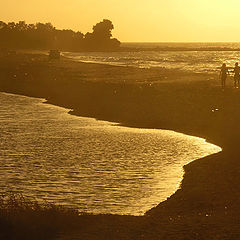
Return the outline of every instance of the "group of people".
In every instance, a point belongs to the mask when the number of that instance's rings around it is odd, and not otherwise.
[[[240,80],[240,68],[238,64],[238,62],[236,62],[234,68],[228,68],[226,65],[226,63],[223,63],[220,71],[220,77],[223,90],[224,89],[226,85],[226,83],[227,75],[231,73],[229,72],[233,72],[234,74],[234,86],[235,88],[239,88]],[[230,71],[228,70],[232,69],[232,71]]]

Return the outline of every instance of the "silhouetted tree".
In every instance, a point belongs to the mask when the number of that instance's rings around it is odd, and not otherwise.
[[[114,28],[114,27],[111,21],[106,19],[105,18],[102,22],[98,23],[94,26],[93,27],[93,35],[101,39],[110,39],[112,37],[112,33],[111,32]]]
[[[112,38],[112,34],[111,32],[114,28],[112,21],[104,19],[104,20],[96,24],[93,28],[93,32],[84,34],[78,31],[78,32],[69,29],[59,30],[54,27],[51,23],[46,23],[26,24],[25,21],[19,21],[18,23],[12,22],[6,23],[0,20],[0,47],[9,48],[19,48],[42,49],[47,49],[56,48],[60,50],[79,51],[103,51],[116,50],[120,47],[120,42],[116,39]]]
[[[93,27],[93,32],[91,33],[86,33],[85,38],[85,43],[84,47],[88,50],[98,50],[96,51],[105,50],[114,50],[120,47],[120,43],[121,42],[116,39],[112,39],[112,33],[111,33],[114,28],[114,27],[111,21],[106,19],[104,19],[104,20],[98,23],[94,26]]]

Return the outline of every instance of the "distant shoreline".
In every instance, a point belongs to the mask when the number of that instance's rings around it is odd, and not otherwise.
[[[183,47],[156,47],[152,48],[148,47],[143,48],[139,47],[120,47],[119,53],[120,52],[134,52],[149,51],[162,52],[160,51],[167,52],[165,51],[171,52],[175,52],[180,51],[178,52],[191,51],[211,51],[209,52],[218,51],[240,51],[240,48],[229,48],[225,47],[221,48],[217,47],[203,47],[199,48]]]
[[[63,49],[62,52],[68,52],[77,53],[84,52],[88,53],[95,52],[107,52],[105,53],[112,52],[161,52],[215,52],[213,51],[220,52],[240,52],[240,47],[238,48],[224,47],[165,47],[161,46],[153,47],[134,47],[120,46],[119,49],[113,50],[100,51],[94,50],[82,51],[76,50],[68,51]],[[50,50],[46,49],[41,49],[35,50],[25,48],[27,49],[15,49],[16,51],[23,52],[46,52],[46,53]]]

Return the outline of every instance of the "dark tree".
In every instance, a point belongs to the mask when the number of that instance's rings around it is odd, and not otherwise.
[[[114,28],[114,27],[111,21],[106,19],[105,18],[102,22],[98,23],[94,26],[93,27],[93,35],[98,38],[101,39],[110,39],[112,37],[112,33],[111,32]]]
[[[96,24],[93,28],[93,32],[85,34],[68,29],[60,30],[56,29],[51,23],[45,23],[27,24],[23,21],[19,21],[18,23],[12,22],[6,23],[0,20],[0,48],[29,49],[58,49],[62,51],[105,51],[116,50],[120,47],[120,42],[116,39],[112,39],[112,31],[114,27],[111,21],[104,19],[103,21]]]
[[[85,38],[85,46],[84,46],[87,50],[98,51],[107,51],[116,50],[118,49],[120,45],[120,41],[119,41],[116,39],[112,39],[112,33],[111,33],[114,28],[114,27],[111,21],[106,19],[104,19],[104,20],[98,23],[94,26],[93,27],[93,32],[91,33],[86,33]]]

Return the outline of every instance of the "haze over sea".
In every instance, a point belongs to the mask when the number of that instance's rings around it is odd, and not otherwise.
[[[113,123],[87,118],[78,117],[67,114],[68,110],[48,104],[43,104],[44,100],[16,95],[0,93],[0,180],[1,192],[12,191],[41,201],[45,200],[55,203],[75,207],[81,212],[98,213],[109,213],[141,215],[174,193],[178,188],[183,175],[183,165],[202,157],[221,151],[220,147],[207,143],[203,139],[165,130],[144,129],[121,127]]]
[[[233,67],[235,63],[240,60],[240,43],[122,43],[121,47],[146,49],[144,51],[108,52],[92,52],[70,53],[64,53],[64,56],[85,62],[101,63],[121,66],[129,66],[143,68],[163,68],[198,73],[215,73],[219,71],[219,68],[224,61],[229,66]],[[207,48],[215,48],[215,50],[207,51],[201,51]],[[228,49],[228,51],[223,51],[224,49]],[[164,52],[160,50],[164,48]]]

